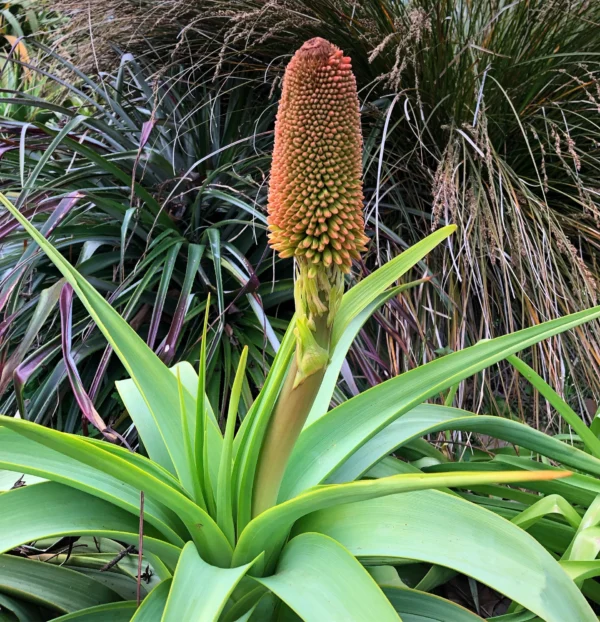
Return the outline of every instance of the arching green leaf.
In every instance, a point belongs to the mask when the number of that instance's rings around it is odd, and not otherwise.
[[[205,622],[216,621],[226,604],[233,590],[249,569],[251,564],[235,568],[228,569],[218,568],[207,564],[200,556],[193,543],[188,543],[184,548],[174,575],[172,587],[168,597],[164,613],[162,617],[162,622],[180,622],[184,620],[201,620]]]
[[[585,470],[600,475],[600,460],[582,451],[522,423],[499,417],[473,414],[463,410],[435,404],[421,404],[392,422],[362,446],[353,454],[328,478],[327,483],[333,483],[351,481],[363,475],[372,466],[399,447],[413,440],[435,432],[455,430],[475,432],[491,436],[531,450],[551,458],[564,465]]]
[[[61,536],[88,535],[98,537],[105,537],[136,544],[139,538],[139,519],[133,515],[108,502],[64,485],[53,482],[45,482],[9,491],[0,495],[0,551],[4,552],[26,543],[48,537]],[[181,549],[162,540],[159,533],[151,525],[147,525],[145,531],[144,546],[147,551],[154,553],[172,569],[176,565]]]
[[[280,500],[288,499],[308,488],[323,482],[355,452],[386,426],[428,399],[474,374],[535,343],[600,317],[600,306],[488,341],[481,342],[467,349],[442,357],[387,381],[345,402],[325,415],[303,430],[291,456],[280,491]]]
[[[482,618],[462,607],[446,599],[428,593],[401,587],[382,586],[382,590],[402,618],[403,622],[482,622]]]
[[[373,480],[366,480],[331,486],[319,486],[307,491],[291,500],[278,505],[257,516],[246,528],[240,536],[233,558],[233,565],[245,564],[265,550],[267,569],[275,558],[294,523],[303,516],[324,508],[417,490],[455,486],[459,487],[496,482],[526,482],[528,478],[533,481],[545,477],[544,473],[528,472],[529,477],[524,478],[525,472],[507,471],[486,473],[462,473],[463,477],[433,477],[422,473],[404,474]]]
[[[72,612],[98,605],[121,600],[117,593],[97,581],[75,571],[58,566],[9,555],[0,555],[0,591],[55,610],[64,613]]]
[[[130,622],[137,606],[135,602],[129,601],[114,603],[102,605],[85,609],[53,619],[53,622],[105,622],[109,620],[112,622]]]
[[[158,622],[162,618],[168,597],[172,584],[172,579],[167,579],[159,584],[144,600],[131,619],[131,622]]]
[[[399,618],[394,609],[369,574],[348,551],[335,540],[316,533],[305,533],[291,540],[284,549],[278,563],[277,572],[269,577],[256,580],[272,591],[302,618],[306,622],[346,622],[350,620],[376,620],[380,622],[398,622]]]
[[[413,559],[449,567],[476,579],[505,595],[548,622],[562,622],[575,619],[582,622],[596,622],[596,618],[583,595],[554,558],[526,532],[491,512],[455,496],[435,491],[421,491],[339,506],[314,513],[300,520],[292,533],[319,532],[334,538],[362,560],[382,560]]]

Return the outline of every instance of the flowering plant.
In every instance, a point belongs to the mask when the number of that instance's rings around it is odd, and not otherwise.
[[[415,441],[416,421],[447,411],[427,401],[466,378],[528,346],[600,316],[599,307],[470,347],[409,371],[328,410],[341,365],[356,333],[372,312],[408,285],[393,286],[405,273],[456,229],[452,226],[438,230],[343,294],[343,277],[365,246],[361,211],[360,134],[356,89],[349,59],[328,42],[318,39],[307,42],[289,64],[278,118],[269,209],[272,246],[282,255],[297,261],[296,315],[285,335],[265,384],[239,427],[237,417],[246,359],[244,352],[232,387],[226,426],[221,431],[206,394],[206,331],[197,373],[188,362],[167,368],[119,314],[1,194],[0,200],[60,270],[68,283],[62,295],[69,301],[72,286],[132,378],[118,383],[118,390],[138,432],[142,451],[135,453],[112,442],[114,435],[102,440],[65,434],[19,418],[0,418],[0,467],[46,480],[0,494],[0,541],[3,552],[19,547],[24,556],[1,555],[0,578],[10,608],[50,615],[65,614],[56,620],[210,621],[274,620],[409,620],[417,612],[431,620],[471,622],[482,619],[452,602],[408,586],[406,565],[422,561],[432,570],[444,566],[484,582],[533,614],[551,622],[597,619],[578,588],[558,562],[526,531],[449,490],[495,483],[526,483],[569,476],[566,470],[421,473],[414,465],[385,457],[396,447]],[[550,438],[539,452],[571,464],[600,466],[597,458]],[[57,556],[51,543],[66,536],[82,547]],[[539,433],[512,421],[525,445]]]

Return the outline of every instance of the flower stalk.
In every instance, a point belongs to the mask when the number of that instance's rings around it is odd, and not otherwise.
[[[307,42],[295,53],[286,70],[275,129],[275,140],[269,192],[268,217],[270,245],[282,257],[295,259],[296,352],[264,439],[255,480],[253,514],[258,514],[275,504],[287,462],[316,397],[330,357],[331,329],[342,299],[345,273],[350,272],[353,259],[359,259],[367,241],[364,231],[362,181],[362,142],[358,96],[350,59],[338,48],[320,37]]]

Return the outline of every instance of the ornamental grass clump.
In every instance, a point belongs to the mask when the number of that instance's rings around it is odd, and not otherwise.
[[[514,421],[493,420],[429,402],[463,380],[533,344],[600,317],[599,306],[447,355],[385,382],[329,410],[336,382],[351,342],[371,313],[412,284],[394,285],[429,252],[454,232],[454,225],[441,228],[343,293],[343,275],[365,244],[361,225],[357,103],[347,58],[324,40],[311,40],[291,62],[278,127],[278,143],[270,207],[273,244],[297,261],[297,309],[263,386],[241,422],[238,409],[246,368],[247,349],[242,355],[232,387],[223,431],[207,397],[206,317],[198,372],[187,361],[169,369],[109,303],[1,193],[0,202],[51,259],[92,317],[131,376],[116,386],[141,440],[138,452],[101,439],[69,435],[20,418],[0,417],[0,468],[45,480],[0,493],[0,606],[29,615],[28,619],[87,620],[263,622],[340,620],[393,622],[418,616],[439,622],[482,622],[478,615],[426,591],[445,581],[440,566],[467,575],[509,598],[519,619],[597,621],[576,582],[590,567],[564,567],[515,521],[528,526],[542,515],[528,508],[511,522],[450,490],[491,489],[501,504],[535,494],[522,491],[571,474],[563,470],[499,470],[429,473],[387,455],[405,446],[428,457],[427,466],[446,466],[447,458],[420,438],[429,433],[457,429],[493,434],[572,468],[600,475],[600,458],[585,452]],[[333,132],[286,134],[285,115],[301,102],[326,106],[334,92],[315,77],[296,100],[296,77],[330,74],[351,86],[352,114],[339,126],[350,142],[331,143]],[[284,152],[323,154],[330,145],[343,163],[308,175],[305,189],[310,203],[320,181],[345,180],[325,208],[313,203],[300,215],[291,197],[307,172],[299,163],[294,176],[285,169],[294,159]],[[322,238],[321,227],[331,221],[339,225],[338,237]]]

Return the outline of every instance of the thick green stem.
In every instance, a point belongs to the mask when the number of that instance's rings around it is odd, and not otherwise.
[[[257,467],[254,490],[252,513],[254,517],[276,504],[279,491],[287,463],[317,395],[327,366],[325,363],[305,378],[299,385],[294,388],[298,372],[298,361],[295,355],[290,367],[266,432]],[[314,335],[317,345],[328,351],[331,330],[327,325],[327,316],[315,320],[316,328]]]

